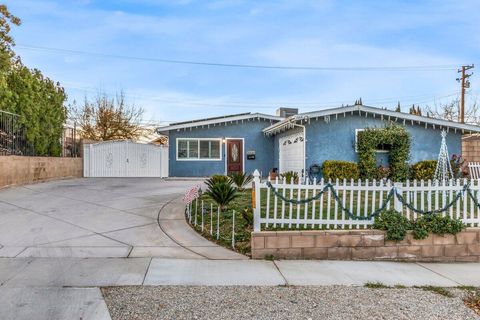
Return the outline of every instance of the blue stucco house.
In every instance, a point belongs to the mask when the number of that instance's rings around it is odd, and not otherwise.
[[[361,105],[353,105],[299,114],[287,115],[280,109],[276,116],[257,113],[248,113],[174,123],[168,126],[156,129],[158,133],[165,134],[169,136],[169,177],[200,177],[239,171],[244,172],[252,172],[257,168],[265,177],[274,167],[280,172],[295,171],[301,174],[315,164],[320,165],[326,160],[358,161],[358,155],[355,149],[357,133],[366,128],[383,127],[389,123],[394,123],[405,126],[412,138],[410,163],[437,158],[441,140],[441,130],[447,130],[447,144],[451,154],[461,154],[461,135],[480,132],[480,126],[465,124]],[[388,150],[377,150],[377,163],[388,166]]]

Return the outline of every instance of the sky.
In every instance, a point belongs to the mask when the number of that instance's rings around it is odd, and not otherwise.
[[[475,63],[480,68],[480,0],[447,1],[384,0],[374,1],[293,0],[261,1],[224,0],[212,1],[173,0],[3,0],[12,13],[22,19],[22,25],[11,30],[17,45],[14,49],[28,67],[36,68],[65,87],[69,101],[83,102],[85,98],[93,98],[100,92],[113,96],[122,90],[128,101],[145,109],[145,121],[168,122],[246,112],[274,113],[279,106],[298,107],[301,113],[349,104],[361,97],[364,105],[395,108],[399,100],[405,112],[413,104],[434,107],[459,97],[460,85],[456,82],[458,66]],[[305,66],[327,69],[278,69],[231,67],[191,64],[167,63],[158,60],[173,60],[228,64],[292,67]],[[480,92],[480,79],[474,69],[466,104],[471,103]]]

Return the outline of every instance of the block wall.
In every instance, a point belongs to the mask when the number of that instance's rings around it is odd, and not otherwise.
[[[333,260],[384,260],[407,261],[471,261],[478,262],[480,257],[480,228],[469,228],[456,235],[431,235],[427,238],[422,240],[415,240],[410,232],[405,239],[398,242],[385,240],[385,231],[373,230],[338,230],[316,231],[283,231],[273,232],[265,231],[252,233],[251,243],[253,259],[263,259],[271,257],[278,259],[310,259]]]
[[[45,157],[8,156],[0,156],[0,188],[8,186],[28,184],[50,180],[67,178],[72,177],[83,177],[83,158]]]

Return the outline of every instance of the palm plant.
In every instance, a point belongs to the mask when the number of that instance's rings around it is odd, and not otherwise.
[[[205,184],[210,188],[214,185],[221,183],[228,183],[232,184],[232,183],[231,179],[227,176],[221,175],[214,175],[205,181]]]
[[[230,179],[231,179],[238,189],[239,191],[243,191],[246,185],[250,183],[253,179],[253,176],[250,174],[238,172],[235,172],[230,175]]]
[[[227,176],[221,175],[214,175],[205,181],[208,188],[205,194],[211,198],[220,208],[223,211],[229,203],[233,200],[238,196],[237,192],[237,188],[233,187],[233,182],[231,178]]]
[[[299,182],[298,181],[298,177],[299,179],[298,173],[293,171],[288,171],[281,174],[282,179],[283,178],[285,178],[287,184],[291,184]]]
[[[237,188],[235,188],[230,180],[213,183],[209,178],[208,188],[205,193],[208,196],[215,202],[222,212],[226,207],[226,206],[238,196]]]

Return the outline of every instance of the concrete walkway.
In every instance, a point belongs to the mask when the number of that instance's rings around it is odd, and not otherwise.
[[[281,285],[304,286],[315,285],[319,286],[334,285],[362,286],[367,282],[380,282],[387,285],[421,286],[426,285],[451,287],[463,285],[480,286],[480,263],[438,264],[418,263],[332,261],[296,261],[220,260],[141,258],[98,258],[92,259],[70,258],[0,258],[0,307],[3,319],[111,319],[108,310],[98,287],[103,286],[149,285],[224,286],[277,286]]]
[[[225,260],[175,259],[149,258],[100,258],[92,259],[70,258],[0,258],[0,288],[51,287],[83,287],[141,285],[199,285],[203,286],[244,285],[266,286],[287,285],[301,286],[310,285],[348,285],[361,286],[368,282],[381,282],[387,285],[423,286],[428,285],[449,287],[466,285],[471,286],[480,286],[480,263],[416,263],[341,261],[277,261],[243,260],[239,261]]]
[[[77,179],[58,181],[0,190],[0,257],[77,257],[84,258],[107,257],[155,257],[185,259],[246,259],[244,255],[237,254],[206,240],[189,227],[184,218],[184,205],[179,201],[187,188],[201,182],[188,180],[167,180],[151,178],[98,178],[96,179]]]

